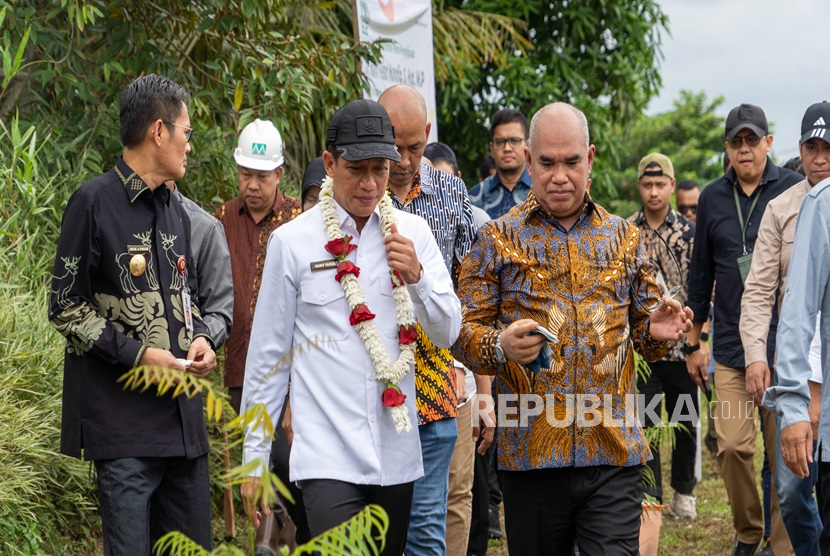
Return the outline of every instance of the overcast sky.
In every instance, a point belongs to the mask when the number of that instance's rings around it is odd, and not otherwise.
[[[830,99],[830,69],[824,56],[829,47],[827,25],[830,20],[830,0],[657,0],[669,18],[670,35],[663,36],[663,60],[661,64],[663,87],[660,96],[652,100],[647,112],[651,115],[669,110],[681,89],[706,92],[709,99],[722,95],[725,99],[718,112],[725,117],[731,108],[745,102],[760,105],[774,126],[773,153],[780,165],[798,152],[801,118],[809,104]]]

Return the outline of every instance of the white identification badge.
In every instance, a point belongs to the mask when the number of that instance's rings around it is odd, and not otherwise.
[[[184,288],[181,293],[182,297],[183,308],[185,325],[188,331],[193,332],[193,321],[191,307],[191,300],[189,292],[187,288]]]

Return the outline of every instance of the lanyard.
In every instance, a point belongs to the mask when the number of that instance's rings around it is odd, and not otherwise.
[[[747,255],[746,242],[746,224],[743,219],[742,212],[739,201],[739,197],[735,186],[733,186],[733,191],[739,223],[741,228],[743,255]],[[750,218],[755,207],[762,192],[760,189],[764,186],[761,184],[756,196],[751,205],[747,216],[747,220]]]

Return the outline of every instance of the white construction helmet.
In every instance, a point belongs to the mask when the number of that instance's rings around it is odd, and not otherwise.
[[[273,170],[279,167],[284,163],[283,146],[281,135],[272,122],[256,119],[245,127],[239,135],[238,145],[234,153],[234,158],[238,165],[254,170],[265,171]]]

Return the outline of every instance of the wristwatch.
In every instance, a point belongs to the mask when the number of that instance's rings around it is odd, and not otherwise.
[[[707,332],[703,331],[700,335],[700,341],[703,342],[708,342],[709,338],[709,334]]]
[[[500,364],[506,364],[507,360],[501,345],[500,337],[500,333],[496,339],[495,346],[494,344],[495,361]]]
[[[688,355],[700,349],[700,343],[694,344],[696,345],[691,345],[687,342],[684,342],[684,344],[682,350],[684,354]]]

